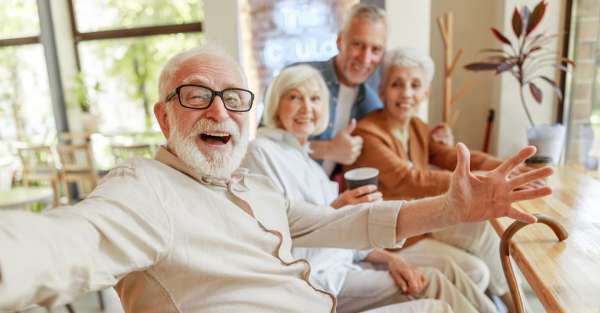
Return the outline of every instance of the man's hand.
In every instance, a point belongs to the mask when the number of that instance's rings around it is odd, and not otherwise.
[[[525,164],[521,164],[510,173],[509,178],[515,177],[521,174],[534,170],[534,168],[529,166]],[[540,187],[542,187],[546,185],[544,181],[545,180],[536,180],[517,188],[519,190],[530,189],[534,189]]]
[[[470,222],[481,221],[503,216],[507,216],[526,223],[533,223],[537,219],[531,214],[512,207],[513,202],[538,198],[552,193],[552,189],[548,187],[536,187],[518,191],[517,188],[551,175],[553,171],[551,167],[546,167],[525,172],[509,178],[510,174],[528,158],[536,152],[535,147],[531,146],[525,148],[505,161],[495,169],[480,176],[473,175],[470,170],[470,152],[464,144],[460,143],[456,147],[458,156],[456,168],[451,178],[449,190],[446,196],[445,207],[453,215],[452,219],[458,222]]]
[[[388,269],[397,286],[406,294],[414,296],[420,294],[428,284],[427,277],[418,269],[407,263],[402,257],[393,254],[388,261]]]
[[[433,127],[430,131],[430,135],[432,139],[436,142],[444,144],[449,146],[453,146],[454,144],[454,137],[452,133],[452,129],[447,125],[443,123],[441,123]]]
[[[377,185],[366,185],[351,190],[347,190],[338,196],[330,205],[332,207],[337,209],[346,205],[363,203],[368,202],[373,202],[382,200],[382,196],[381,192],[377,191]]]
[[[354,163],[360,154],[362,149],[363,139],[359,136],[353,136],[351,135],[356,126],[356,120],[352,119],[348,126],[337,134],[332,140],[326,141],[317,141],[311,142],[312,158],[317,159],[331,160],[346,165]]]

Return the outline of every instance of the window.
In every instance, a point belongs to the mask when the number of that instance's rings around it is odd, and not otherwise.
[[[91,112],[99,118],[98,132],[110,134],[147,132],[159,130],[152,112],[152,108],[157,99],[157,77],[162,66],[170,56],[199,44],[202,38],[202,27],[203,13],[200,1],[182,0],[138,0],[132,1],[110,0],[71,0],[71,8],[75,26],[75,38],[78,48],[78,60],[88,91]]]
[[[55,129],[49,90],[49,86],[43,49],[39,38],[40,28],[36,0],[5,0],[0,3],[0,17],[3,21],[0,25],[0,126],[0,141],[4,144],[0,149],[8,149],[12,142],[19,141],[36,144],[46,144],[55,139]],[[8,151],[0,151],[1,155]]]
[[[567,162],[581,164],[591,168],[597,168],[600,157],[600,0],[574,0],[572,14],[574,30],[574,37],[571,41],[573,45],[573,57],[577,65],[573,70],[570,85],[571,94],[570,99],[570,108],[567,122],[569,127],[568,146],[566,156]]]

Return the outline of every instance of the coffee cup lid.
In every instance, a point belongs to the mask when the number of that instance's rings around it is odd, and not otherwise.
[[[344,174],[344,178],[348,180],[365,179],[373,177],[378,176],[379,172],[379,170],[375,168],[369,167],[360,167],[362,168],[351,169],[353,170],[348,171]]]

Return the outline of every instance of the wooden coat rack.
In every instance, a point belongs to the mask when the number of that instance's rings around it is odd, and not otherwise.
[[[437,18],[438,27],[442,37],[444,48],[443,86],[442,121],[450,126],[454,125],[460,112],[457,108],[454,107],[458,100],[463,97],[467,90],[471,88],[476,80],[472,80],[460,86],[457,93],[453,95],[453,86],[452,75],[455,69],[459,59],[463,53],[463,49],[459,48],[455,55],[453,49],[453,12],[447,12],[442,16]]]

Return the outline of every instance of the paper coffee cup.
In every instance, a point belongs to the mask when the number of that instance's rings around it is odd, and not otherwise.
[[[378,178],[379,170],[375,168],[369,167],[361,167],[348,171],[344,174],[344,178],[346,183],[347,189],[354,189],[362,186],[371,184],[378,185]]]

